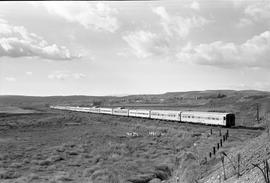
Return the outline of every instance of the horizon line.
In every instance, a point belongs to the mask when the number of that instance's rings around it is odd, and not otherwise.
[[[0,96],[15,96],[32,97],[59,97],[76,96],[81,96],[98,97],[123,97],[137,95],[162,95],[168,93],[178,93],[193,92],[197,92],[214,91],[238,91],[236,92],[245,91],[249,91],[266,92],[270,92],[270,91],[263,90],[249,89],[239,89],[241,90],[235,89],[208,89],[206,90],[193,90],[175,91],[170,91],[159,93],[139,93],[121,94],[122,93],[116,94],[100,95],[82,94],[76,94],[58,95],[37,95],[13,94],[0,94]]]

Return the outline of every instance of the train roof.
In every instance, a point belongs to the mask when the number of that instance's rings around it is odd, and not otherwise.
[[[182,111],[182,114],[192,114],[207,115],[215,115],[224,116],[229,114],[233,114],[231,113],[226,112],[228,113],[225,112],[208,112],[198,111],[200,112],[196,111]]]
[[[150,111],[159,112],[183,112],[179,110],[163,110],[159,109],[157,110],[152,110]]]

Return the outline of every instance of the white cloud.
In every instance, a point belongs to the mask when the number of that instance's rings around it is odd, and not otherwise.
[[[265,82],[257,81],[255,82],[248,83],[232,84],[226,85],[226,88],[232,89],[243,90],[248,90],[253,89],[265,91],[269,91],[270,87],[270,83],[269,82]]]
[[[76,79],[81,79],[85,77],[86,77],[86,75],[81,73],[75,73],[71,75]]]
[[[245,14],[252,18],[255,21],[268,20],[269,22],[270,16],[270,1],[268,0],[264,1],[259,1],[251,4],[246,7],[244,13],[245,11]]]
[[[28,70],[25,74],[29,76],[33,75],[33,72],[29,71]]]
[[[199,16],[195,16],[186,18],[179,16],[174,16],[169,14],[164,7],[160,6],[160,7],[153,8],[152,11],[158,15],[161,19],[161,23],[160,23],[166,33],[170,36],[178,36],[182,38],[186,38],[188,34],[189,34],[191,29],[201,27],[209,23],[210,23],[210,21],[204,18]]]
[[[239,28],[240,27],[251,25],[258,23],[262,23],[268,25],[270,25],[269,23],[270,19],[270,0],[263,0],[265,1],[260,0],[258,1],[244,1],[240,3],[243,8],[244,17],[241,18],[238,24]]]
[[[140,31],[131,32],[127,35],[123,36],[123,38],[129,45],[132,49],[133,53],[139,58],[145,58],[150,56],[163,54],[167,52],[168,52],[168,42],[164,39],[162,38],[158,35],[154,33],[147,31],[140,30]]]
[[[13,77],[8,76],[10,77],[5,77],[5,80],[11,82],[15,82],[17,80],[15,79],[17,78]]]
[[[200,44],[196,46],[189,44],[180,51],[177,55],[178,59],[183,62],[192,62],[197,64],[217,66],[220,67],[232,67],[236,66],[251,67],[270,67],[269,57],[270,59],[270,31],[266,31],[252,38],[241,44],[229,43],[218,41],[207,44]]]
[[[118,13],[117,12],[116,10],[111,8],[106,4],[99,2],[100,3],[86,2],[70,2],[64,1],[66,2],[40,2],[37,4],[35,2],[35,5],[40,5],[44,6],[48,11],[50,14],[59,16],[69,22],[74,22],[78,23],[87,29],[100,30],[112,32],[115,32],[119,27],[119,23],[116,17],[112,16]]]
[[[242,27],[248,26],[253,24],[253,21],[250,19],[245,18],[241,18],[237,26]]]
[[[128,44],[131,48],[133,53],[139,58],[145,58],[153,56],[163,56],[163,58],[167,57],[171,57],[171,55],[175,54],[176,50],[178,49],[179,45],[178,41],[185,39],[190,32],[191,28],[200,27],[210,22],[204,18],[200,17],[196,17],[194,16],[190,18],[184,18],[180,16],[173,16],[169,14],[164,7],[157,7],[152,9],[153,12],[160,16],[161,20],[161,24],[164,31],[156,33],[150,31],[144,30],[133,31],[128,33],[122,37]]]
[[[56,71],[48,75],[49,80],[50,79],[54,79],[63,80],[69,77],[69,73],[68,75],[67,72],[63,71]]]
[[[190,5],[190,8],[196,10],[200,10],[200,5],[197,1],[193,1]]]
[[[48,76],[49,79],[63,80],[68,79],[81,79],[85,77],[86,77],[86,75],[81,73],[72,73],[69,71],[55,71],[50,74]]]
[[[8,22],[4,20],[0,20],[0,56],[19,57],[29,56],[30,57],[36,56],[42,58],[54,60],[69,60],[74,58],[78,58],[78,56],[71,55],[70,51],[65,47],[54,44],[50,44],[45,40],[41,37],[33,33],[27,31],[24,27],[20,26],[15,26],[8,24]]]

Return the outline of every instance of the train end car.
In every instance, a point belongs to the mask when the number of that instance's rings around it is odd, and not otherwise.
[[[228,113],[207,112],[201,112],[189,111],[185,111],[181,113],[181,121],[183,122],[200,123],[200,124],[213,125],[223,126],[230,127],[235,125],[235,119],[234,114]]]

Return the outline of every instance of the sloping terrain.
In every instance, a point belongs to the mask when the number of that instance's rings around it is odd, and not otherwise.
[[[264,120],[269,116],[270,110],[270,92],[247,90],[242,91],[226,90],[207,90],[205,91],[175,92],[153,95],[133,95],[121,97],[106,96],[102,97],[88,96],[63,96],[41,97],[19,96],[0,96],[0,106],[11,106],[20,107],[24,109],[32,109],[47,110],[48,106],[53,105],[63,105],[86,106],[98,105],[102,106],[113,107],[143,108],[156,109],[167,109],[188,110],[211,111],[224,111],[236,113],[236,125],[241,126],[251,126],[258,125],[256,121],[257,115],[257,108],[259,108],[260,119]]]
[[[241,183],[262,183],[265,181],[262,172],[257,168],[252,165],[257,163],[262,169],[264,168],[263,161],[266,160],[269,162],[270,154],[270,137],[268,133],[264,133],[256,138],[249,140],[238,146],[231,149],[228,153],[234,164],[237,165],[237,156],[239,153],[241,157],[240,162],[240,177],[238,177],[232,165],[226,157],[225,160],[225,172],[226,180],[224,180],[224,171],[221,162],[217,163],[212,169],[214,171],[202,179],[201,182],[213,183],[217,183],[221,181],[227,183],[232,183],[236,182]]]
[[[230,162],[225,157],[225,169],[228,182],[258,182],[263,180],[262,174],[250,164],[259,162],[268,157],[269,151],[268,136],[264,132],[268,124],[270,104],[269,92],[251,91],[203,91],[168,93],[160,95],[141,95],[121,97],[94,97],[82,96],[46,97],[0,96],[0,107],[4,113],[0,114],[0,183],[15,182],[35,183],[44,182],[107,182],[111,183],[124,182],[135,183],[172,182],[223,182],[223,170],[220,159],[222,152],[226,153],[234,162],[239,152],[241,156],[241,177],[237,178]],[[139,107],[153,109],[160,108],[186,110],[219,111],[228,111],[236,113],[236,127],[231,129],[208,126],[143,119],[55,110],[49,109],[49,105],[55,104],[87,106],[94,104],[104,106],[118,106]],[[213,156],[213,150],[224,136],[228,130],[229,136]],[[256,121],[258,108],[260,120]],[[210,159],[209,155],[210,151],[212,155]]]

